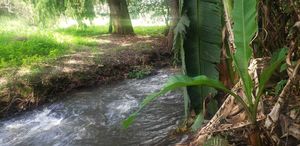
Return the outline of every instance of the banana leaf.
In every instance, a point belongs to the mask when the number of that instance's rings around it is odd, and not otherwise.
[[[184,7],[190,20],[190,25],[187,31],[186,36],[184,40],[184,46],[186,69],[187,75],[193,77],[200,75],[205,75],[213,79],[219,79],[219,74],[216,66],[220,61],[221,42],[222,14],[222,8],[220,0],[184,0]],[[202,104],[204,97],[215,94],[216,90],[212,88],[208,87],[203,87],[196,86],[192,87],[188,87],[187,91],[191,101],[192,108],[199,112],[202,108]]]
[[[235,0],[234,3],[233,13],[232,17],[234,22],[233,30],[234,34],[234,40],[236,47],[236,51],[233,57],[234,63],[237,71],[239,75],[243,82],[243,85],[244,91],[247,97],[248,103],[248,104],[251,108],[253,105],[252,97],[253,83],[251,78],[248,72],[248,67],[252,54],[252,49],[250,45],[258,29],[257,18],[257,11],[256,9],[257,5],[256,0]]]

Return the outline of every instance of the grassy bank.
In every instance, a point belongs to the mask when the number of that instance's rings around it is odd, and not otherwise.
[[[154,62],[158,63],[161,59],[158,52],[162,50],[164,44],[162,36],[164,28],[159,26],[155,27],[135,27],[136,35],[123,37],[107,34],[108,26],[91,26],[84,29],[77,29],[76,26],[63,29],[42,29],[16,21],[5,21],[5,23],[1,23],[0,30],[0,55],[1,59],[0,66],[0,117],[9,114],[35,107],[40,104],[46,102],[50,102],[57,99],[57,95],[67,93],[74,89],[98,84],[102,84],[129,77],[138,76],[142,73],[149,71],[144,68],[151,68]]]
[[[86,28],[79,29],[75,26],[63,29],[57,29],[53,30],[49,29],[41,29],[23,24],[24,22],[13,20],[15,21],[7,21],[5,17],[0,20],[7,23],[1,23],[0,28],[0,69],[15,67],[30,66],[38,63],[50,61],[68,53],[80,50],[82,46],[94,48],[100,46],[102,42],[99,41],[97,37],[104,35],[108,35],[108,26],[90,26]],[[163,32],[166,27],[160,26],[151,26],[145,27],[139,26],[134,28],[137,35],[142,36],[163,36]]]

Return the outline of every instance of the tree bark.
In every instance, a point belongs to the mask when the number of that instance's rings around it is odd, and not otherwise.
[[[134,34],[134,33],[130,17],[126,0],[108,0],[108,5],[109,5],[111,21],[113,29],[112,33],[125,35],[130,34]]]
[[[169,31],[167,37],[167,51],[170,52],[171,52],[172,46],[173,48],[174,31],[175,28],[177,24],[179,16],[179,0],[166,0],[168,5],[170,9],[171,18],[172,18],[170,25]]]
[[[108,29],[109,33],[112,33],[113,29],[112,22],[112,17],[110,13],[109,24],[109,31]]]

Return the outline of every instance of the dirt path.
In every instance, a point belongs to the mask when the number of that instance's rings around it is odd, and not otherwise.
[[[105,36],[99,36],[95,39],[99,40],[98,45],[92,47],[88,46],[84,46],[77,51],[64,56],[52,62],[40,64],[35,67],[37,71],[28,71],[25,69],[15,69],[4,71],[7,76],[0,76],[0,117],[5,117],[17,112],[27,110],[35,107],[41,104],[54,101],[63,95],[75,89],[102,84],[106,84],[110,82],[125,79],[131,71],[146,68],[151,69],[157,67],[165,66],[169,65],[169,57],[165,57],[164,46],[164,38],[160,37],[151,37],[129,36],[124,37],[118,36],[107,35]]]

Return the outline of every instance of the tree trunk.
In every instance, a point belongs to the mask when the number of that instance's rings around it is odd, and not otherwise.
[[[169,31],[167,37],[167,51],[170,52],[171,52],[171,50],[173,46],[174,33],[174,29],[176,26],[178,21],[179,15],[179,0],[166,0],[169,7],[170,8],[170,12],[172,20],[170,26]]]
[[[125,35],[128,34],[134,34],[134,33],[131,21],[129,14],[126,0],[108,0],[108,4],[110,9],[110,13],[111,21],[113,29],[112,33]]]
[[[112,17],[110,13],[109,24],[109,31],[108,29],[109,33],[112,33],[113,29],[112,22]]]

